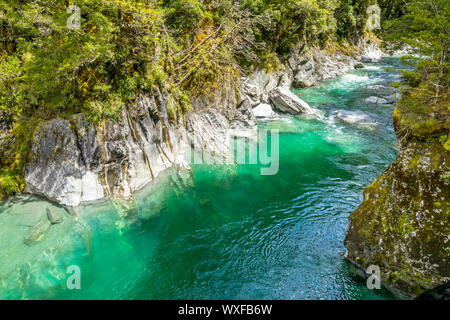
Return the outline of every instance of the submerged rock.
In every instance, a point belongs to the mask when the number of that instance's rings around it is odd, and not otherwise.
[[[62,215],[58,212],[51,209],[47,207],[46,210],[47,217],[51,224],[56,224],[61,223],[64,219],[63,215]]]
[[[390,99],[389,100],[387,99],[374,96],[364,99],[364,102],[370,104],[392,104],[394,101]]]
[[[336,115],[337,118],[345,122],[352,124],[357,124],[376,125],[376,122],[373,121],[369,114],[359,110],[355,111],[341,110],[339,110]]]
[[[42,241],[45,237],[45,236],[51,225],[51,222],[46,219],[43,219],[33,226],[30,230],[25,237],[24,242],[27,245],[33,245],[38,243]]]

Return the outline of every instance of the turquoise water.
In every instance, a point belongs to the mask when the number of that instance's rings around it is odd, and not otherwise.
[[[0,299],[392,299],[385,290],[368,291],[364,281],[354,275],[349,264],[344,258],[345,249],[343,245],[350,213],[362,202],[362,190],[394,160],[396,155],[396,141],[392,126],[393,106],[364,104],[361,99],[381,93],[365,87],[374,84],[388,85],[399,78],[398,74],[384,72],[384,66],[398,66],[398,59],[386,58],[380,63],[324,83],[320,87],[294,91],[312,106],[324,112],[324,120],[287,116],[275,121],[261,122],[260,128],[280,130],[280,165],[278,175],[262,177],[259,165],[216,166],[194,165],[191,172],[178,173],[170,170],[137,195],[133,205],[115,201],[81,207],[75,216],[37,197],[21,196],[0,204]],[[43,242],[31,247],[23,245],[23,233],[39,219],[48,205],[65,215],[64,223],[52,227]],[[334,117],[339,109],[365,111],[377,125],[348,124]],[[81,290],[68,290],[66,268],[75,264],[81,269]]]

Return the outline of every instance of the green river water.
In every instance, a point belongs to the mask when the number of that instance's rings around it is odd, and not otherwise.
[[[345,248],[343,244],[350,214],[362,201],[362,190],[394,160],[396,155],[396,140],[392,125],[393,105],[373,105],[362,103],[361,99],[382,94],[365,86],[376,84],[388,85],[399,78],[398,74],[385,72],[384,67],[400,66],[398,58],[384,58],[381,62],[323,83],[319,87],[294,91],[312,106],[324,112],[324,119],[318,120],[289,116],[273,121],[260,122],[260,128],[280,130],[280,162],[278,175],[261,176],[259,165],[218,166],[192,165],[192,171],[179,173],[169,170],[136,195],[134,205],[111,201],[82,206],[75,216],[37,197],[19,195],[0,204],[0,299],[393,299],[385,290],[368,290],[364,281],[354,275],[349,264],[344,258]],[[44,214],[48,205],[66,215],[64,222],[51,228],[43,242],[33,246],[23,244],[24,233]],[[360,110],[369,114],[375,125],[346,124],[335,117],[337,110]],[[75,264],[81,269],[81,290],[68,290],[66,268]]]

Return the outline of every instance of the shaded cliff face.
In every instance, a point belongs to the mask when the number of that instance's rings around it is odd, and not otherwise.
[[[165,101],[159,97],[151,96],[140,96],[134,105],[123,108],[120,122],[105,121],[95,127],[81,114],[75,115],[68,119],[55,119],[42,123],[35,132],[31,149],[30,160],[25,168],[26,192],[41,195],[58,203],[69,206],[76,206],[80,203],[114,197],[129,199],[134,191],[139,190],[156,177],[164,170],[172,166],[187,167],[190,159],[190,148],[195,142],[193,138],[199,136],[203,137],[202,145],[195,146],[207,152],[215,152],[225,157],[229,151],[225,142],[231,130],[242,128],[240,132],[250,135],[256,133],[256,121],[251,112],[248,102],[236,100],[239,96],[234,94],[233,87],[225,85],[210,94],[216,99],[214,104],[202,104],[200,99],[195,105],[195,110],[187,114],[183,120],[180,116],[176,121],[169,120]]]
[[[365,269],[371,265],[378,265],[381,270],[382,281],[390,287],[412,296],[416,296],[439,285],[450,281],[450,152],[442,138],[448,131],[448,113],[434,117],[443,119],[434,132],[415,132],[404,138],[405,127],[401,123],[401,114],[397,109],[394,118],[394,125],[400,141],[399,153],[396,161],[390,165],[386,171],[372,182],[364,191],[364,201],[351,215],[345,245],[347,249],[347,258]]]

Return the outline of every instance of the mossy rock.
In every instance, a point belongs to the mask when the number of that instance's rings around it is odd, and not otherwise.
[[[381,268],[383,282],[389,286],[413,296],[417,296],[424,292],[450,280],[450,247],[447,240],[450,233],[450,181],[439,178],[450,168],[450,152],[446,151],[438,141],[406,141],[401,147],[396,161],[380,176],[373,181],[364,191],[364,202],[350,215],[350,223],[345,242],[348,251],[347,258],[365,268],[371,265],[377,265]]]

